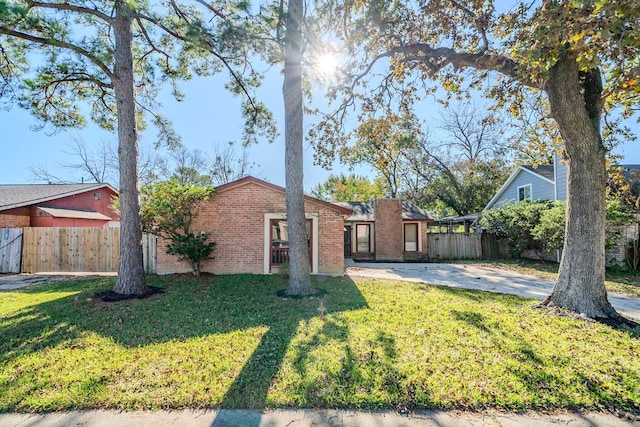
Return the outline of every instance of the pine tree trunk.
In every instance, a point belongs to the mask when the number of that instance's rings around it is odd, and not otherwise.
[[[551,69],[549,79],[545,89],[549,97],[552,114],[557,123],[564,142],[565,161],[567,168],[567,209],[564,246],[558,277],[551,295],[544,301],[542,305],[556,305],[593,318],[621,318],[608,301],[605,285],[605,149],[602,143],[600,131],[602,82],[598,69],[583,73],[579,72],[575,58],[566,55]]]
[[[115,3],[117,17],[114,21],[115,50],[114,85],[117,107],[119,173],[120,171],[119,192],[121,224],[120,243],[120,255],[117,281],[113,289],[116,293],[128,295],[145,293],[147,289],[143,263],[142,236],[142,229],[140,216],[138,166],[138,146],[135,107],[134,82],[132,51],[132,36],[130,11],[126,3],[122,0]]]
[[[303,296],[314,294],[315,290],[310,283],[310,275],[303,188],[303,108],[301,70],[302,63],[301,56],[303,12],[303,0],[289,0],[286,18],[286,34],[284,42],[284,54],[285,58],[283,92],[285,115],[285,148],[286,204],[289,239],[289,282],[285,293],[289,295]]]

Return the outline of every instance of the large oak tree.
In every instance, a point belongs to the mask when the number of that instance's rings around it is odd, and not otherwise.
[[[568,172],[568,192],[565,245],[555,288],[543,304],[561,306],[593,318],[619,318],[608,300],[604,282],[605,260],[605,148],[601,130],[603,114],[618,106],[630,115],[640,96],[640,3],[636,0],[592,0],[512,2],[508,10],[492,1],[420,0],[414,2],[373,0],[348,2],[336,9],[336,23],[342,24],[337,36],[345,40],[350,52],[342,84],[332,93],[342,101],[342,109],[322,123],[324,131],[341,125],[349,107],[362,104],[364,113],[394,106],[387,98],[397,96],[401,105],[408,105],[434,91],[429,82],[436,82],[450,92],[459,92],[468,89],[480,90],[497,100],[499,106],[518,114],[519,102],[531,92],[542,92],[548,102],[551,117],[555,120],[564,144],[562,151]]]

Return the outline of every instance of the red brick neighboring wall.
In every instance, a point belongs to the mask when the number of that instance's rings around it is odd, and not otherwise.
[[[256,183],[250,182],[213,195],[210,199],[200,205],[193,229],[194,232],[207,231],[216,245],[213,253],[214,259],[204,262],[201,268],[203,272],[219,274],[251,273],[264,274],[264,256],[265,214],[281,214],[286,211],[285,196],[282,192]],[[343,232],[344,222],[342,216],[337,212],[321,205],[306,201],[305,206],[306,213],[318,213],[318,238],[318,274],[339,275],[344,274]],[[181,273],[191,272],[188,263],[178,261],[176,257],[166,254],[166,242],[158,238],[157,255],[157,270],[159,274]]]
[[[375,244],[376,260],[389,261],[403,261],[404,246],[403,235],[402,208],[401,199],[377,199],[374,201],[375,223]]]
[[[0,228],[22,228],[29,227],[31,219],[30,216],[30,207],[20,207],[22,208],[17,208],[5,210],[0,212]]]

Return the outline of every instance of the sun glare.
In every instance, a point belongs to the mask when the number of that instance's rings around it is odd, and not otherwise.
[[[332,76],[336,71],[338,67],[338,60],[336,55],[327,53],[319,56],[316,64],[316,68],[321,76],[326,78]]]

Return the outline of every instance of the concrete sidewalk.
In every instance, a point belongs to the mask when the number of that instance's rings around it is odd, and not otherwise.
[[[399,280],[479,290],[514,295],[542,300],[550,294],[554,284],[553,280],[544,279],[507,270],[472,264],[420,263],[373,263],[359,262],[350,264],[346,270],[347,275],[354,276]],[[614,294],[609,294],[609,301],[620,313],[635,320],[640,322],[640,299]]]
[[[547,415],[534,413],[522,414],[515,414],[503,412],[464,412],[432,411],[414,412],[408,415],[403,415],[387,411],[373,412],[342,410],[278,410],[261,412],[248,410],[219,410],[145,411],[123,412],[97,410],[44,414],[0,414],[0,427],[60,427],[64,426],[111,427],[144,427],[148,426],[161,427],[267,427],[276,426],[299,427],[305,426],[332,427],[416,427],[420,426],[437,427],[456,427],[460,426],[481,427],[499,426],[506,427],[556,427],[560,426],[583,427],[640,427],[640,419],[622,419],[611,414],[599,413],[570,413],[554,415]]]

